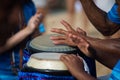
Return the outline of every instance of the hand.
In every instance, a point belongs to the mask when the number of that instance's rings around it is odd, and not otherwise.
[[[65,54],[67,55],[62,55],[60,58],[60,60],[64,62],[64,63],[67,67],[68,69],[74,77],[78,77],[79,74],[83,72],[85,72],[84,67],[83,61],[82,58],[79,57],[73,54]]]
[[[40,13],[36,13],[29,21],[27,27],[26,27],[30,33],[32,33],[36,30],[34,29],[37,29],[38,25],[39,25],[43,18],[42,14]]]
[[[87,35],[85,31],[78,27],[76,30],[77,33],[78,31],[79,35],[84,36],[86,36]]]
[[[86,56],[91,57],[90,53],[88,49],[90,46],[89,42],[86,42],[88,41],[83,38],[83,37],[72,34],[69,34],[70,39],[71,38],[75,45],[77,45],[77,46]]]
[[[78,35],[80,34],[74,30],[71,26],[71,25],[66,22],[67,21],[62,20],[61,23],[62,24],[64,25],[67,30],[60,29],[54,28],[50,31],[60,34],[61,34],[63,35],[56,36],[52,36],[51,39],[52,39],[54,44],[66,44],[72,46],[77,46],[73,43],[75,42],[71,42],[73,41],[68,37],[69,32],[70,33]]]

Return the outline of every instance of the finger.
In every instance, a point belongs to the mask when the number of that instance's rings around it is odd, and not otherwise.
[[[85,31],[79,28],[77,28],[77,32],[81,34],[82,33],[85,35],[87,35]]]
[[[39,24],[39,20],[37,19],[35,19],[34,22],[35,25],[38,25]]]
[[[76,36],[72,35],[74,34],[69,33],[68,36],[74,43],[75,45],[76,43],[76,38],[77,40]]]
[[[78,55],[78,57],[77,55],[78,59],[80,59],[83,63],[83,58]]]
[[[57,33],[66,35],[67,33],[68,32],[62,29],[52,28],[51,31]]]
[[[68,54],[64,55],[61,55],[60,60],[64,62],[66,64],[68,61],[67,56],[68,58]]]
[[[79,32],[83,31],[81,28],[77,27],[76,31]]]
[[[79,62],[82,60],[78,58],[79,57],[73,54],[70,54],[69,56],[68,54],[66,58],[67,64],[68,62],[73,63],[77,62],[79,65]]]
[[[73,34],[71,33],[69,33],[68,36],[69,37],[71,38]]]
[[[77,37],[77,36],[71,33],[68,33],[68,37],[69,37],[73,39]]]
[[[79,41],[84,42],[86,42],[86,40],[81,37],[78,37]]]
[[[75,55],[73,54],[65,54],[67,55],[62,55],[61,58],[62,58],[68,62],[68,61],[72,62],[70,61],[75,58]]]
[[[63,20],[62,19],[61,24],[63,24],[65,26],[68,31],[74,31],[74,30],[69,23]]]
[[[39,20],[40,23],[43,19],[43,17],[42,13],[38,13],[40,14],[36,14],[35,17],[36,18]]]
[[[76,55],[72,54],[68,55],[69,59],[71,59],[71,60],[76,58]]]
[[[44,18],[43,17],[42,13],[36,13],[36,15],[35,16],[40,19]]]
[[[63,45],[68,43],[64,40],[54,40],[53,43],[57,45],[59,44],[62,45],[63,43]]]
[[[51,36],[50,39],[53,40],[65,40],[66,38],[66,36]]]
[[[76,43],[78,40],[77,36],[72,34],[69,34],[69,36],[75,44],[76,44]]]

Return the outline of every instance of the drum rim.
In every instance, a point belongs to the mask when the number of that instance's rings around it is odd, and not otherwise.
[[[31,58],[33,58],[37,60],[44,60],[44,58],[41,57],[39,58],[36,56],[40,54],[43,56],[50,56],[49,54],[51,54],[52,57],[53,54],[57,55],[55,54],[59,54],[56,56],[60,56],[56,58],[53,57],[53,59],[49,58],[50,59],[46,58],[45,58],[46,61],[51,60],[52,61],[57,60],[55,61],[60,61],[60,57],[62,55],[66,55],[66,53],[62,53],[50,52],[45,53],[47,52],[41,52],[39,53],[35,53],[31,55]],[[48,55],[44,55],[44,54],[48,54]]]
[[[72,51],[49,51],[39,50],[34,48],[30,46],[30,40],[26,45],[27,50],[31,53],[34,52],[34,53],[43,52],[48,52],[61,53],[73,53],[77,52],[77,49]],[[74,47],[72,48],[76,48],[78,47]],[[72,46],[71,45],[71,47],[72,47]]]
[[[42,69],[36,69],[32,67],[29,67],[25,64],[23,68],[20,70],[23,72],[32,72],[45,74],[59,76],[71,76],[70,72],[67,70],[56,70]],[[63,75],[63,73],[64,73],[64,74]]]

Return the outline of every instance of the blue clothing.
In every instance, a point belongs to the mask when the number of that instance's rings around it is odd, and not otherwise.
[[[34,15],[36,12],[36,8],[33,3],[34,2],[30,1],[32,2],[24,6],[23,10],[24,12],[25,20],[26,25],[33,14]],[[39,26],[39,32],[43,33],[44,31],[45,33],[45,28],[42,22]]]
[[[9,80],[7,79],[12,80],[16,80],[17,76],[14,75],[11,69],[12,69],[11,61],[13,60],[11,60],[12,52],[7,52],[0,55],[0,80]],[[36,12],[36,10],[35,6],[32,1],[30,2],[29,3],[24,5],[23,9],[24,13],[24,15],[25,19],[24,17],[25,21],[23,21],[27,24],[32,15],[33,16]],[[14,51],[15,55],[14,53],[15,65],[16,63],[15,68],[17,64],[18,66],[19,62],[19,48],[17,45],[17,49],[16,47]]]
[[[36,9],[32,1],[27,4],[25,4],[23,8],[24,16],[25,21],[24,21],[27,25],[29,20],[36,12]]]
[[[39,32],[43,33],[44,31],[45,33],[45,28],[43,23],[42,22],[39,26]]]
[[[112,71],[111,75],[109,80],[120,80],[120,59]]]
[[[117,24],[120,24],[120,14],[119,16],[117,9],[118,11],[118,4],[115,3],[111,9],[108,13],[107,15],[109,20]]]
[[[19,72],[18,76],[19,74],[19,80],[77,80],[72,76],[58,76],[46,74],[39,73],[31,72]]]

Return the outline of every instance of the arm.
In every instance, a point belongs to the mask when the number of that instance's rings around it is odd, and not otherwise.
[[[70,33],[69,36],[72,40],[78,47],[86,56],[91,57],[97,60],[104,65],[112,69],[115,65],[116,63],[120,58],[120,49],[119,51],[120,45],[119,46],[120,42],[120,39],[116,38],[117,39],[101,39],[89,37],[85,35],[78,36]]]
[[[7,40],[6,44],[4,46],[0,47],[0,53],[1,53],[10,49],[15,46],[23,40],[29,35],[32,33],[28,31],[27,26],[26,28],[17,33],[13,36]]]
[[[78,36],[70,33],[69,36],[78,47],[86,56],[91,57],[97,60],[104,65],[112,69],[120,58],[120,48],[119,50],[120,46],[120,39],[99,39],[86,36],[80,35],[82,36]]]
[[[73,42],[68,36],[68,33],[71,33],[76,34],[76,31],[71,27],[72,26],[65,21],[63,20],[62,19],[61,24],[63,24],[66,29],[66,30],[55,28],[54,27],[51,31],[55,33],[62,34],[58,36],[53,36],[49,38],[54,41],[52,42],[55,44],[65,44],[71,46],[76,46]],[[83,32],[82,34],[84,34]]]
[[[6,44],[4,46],[0,47],[0,54],[1,54],[6,51],[10,49],[15,46],[23,40],[28,36],[34,32],[34,29],[35,31],[38,25],[41,21],[42,17],[41,14],[37,14],[33,16],[30,20],[26,28],[25,28],[17,33],[7,40]]]
[[[80,0],[83,6],[85,12],[87,16],[92,23],[98,31],[100,31],[103,35],[108,36],[112,35],[113,34],[119,29],[119,25],[112,22],[107,19],[107,14],[103,11],[98,8],[93,1],[94,0]]]
[[[51,37],[51,38],[53,41],[53,43],[58,44],[69,44],[67,45],[73,44],[70,46],[78,46],[81,51],[87,56],[91,57],[91,56],[103,64],[110,68],[114,68],[113,67],[116,63],[119,58],[120,60],[120,39],[99,39],[90,37],[89,38],[86,34],[82,29],[78,28],[77,31],[73,30],[71,26],[65,21],[62,21],[62,23],[66,28],[68,30],[58,29],[54,29],[51,31],[61,34],[65,35],[63,36],[65,37],[59,36],[55,37]]]
[[[98,39],[94,38],[86,37],[86,40],[90,43],[90,47],[88,49],[94,58],[104,65],[110,68],[113,68],[118,60],[120,59],[120,39],[103,39],[105,40],[101,39]],[[90,48],[91,47],[93,48]]]

